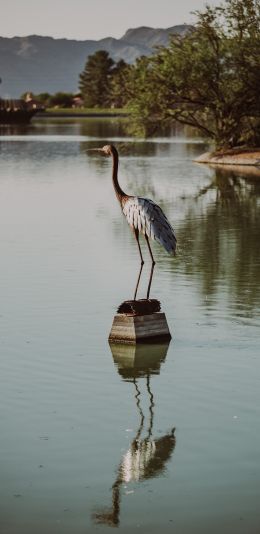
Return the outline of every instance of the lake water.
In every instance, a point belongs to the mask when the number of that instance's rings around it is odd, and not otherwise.
[[[122,532],[194,534],[258,533],[260,526],[260,394],[259,283],[260,177],[247,171],[212,169],[192,161],[207,148],[200,140],[176,136],[141,141],[125,136],[120,120],[35,121],[23,130],[2,128],[0,132],[0,232],[1,252],[0,275],[0,347],[1,353],[0,434],[0,534],[65,534],[106,533],[115,525]],[[170,344],[135,347],[109,346],[108,337],[116,309],[122,301],[132,298],[139,269],[139,258],[136,244],[115,197],[111,181],[111,159],[87,152],[87,148],[100,147],[109,142],[117,145],[120,155],[120,182],[126,192],[154,199],[164,210],[176,231],[178,242],[178,255],[173,259],[158,245],[152,243],[156,264],[150,297],[160,299],[172,336]],[[142,276],[139,297],[145,297],[150,268],[146,245],[141,241],[146,261]]]

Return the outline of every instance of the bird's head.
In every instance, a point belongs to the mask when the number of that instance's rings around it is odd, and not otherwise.
[[[112,145],[106,145],[102,147],[101,150],[106,156],[110,156],[112,153],[113,148]]]
[[[88,149],[88,151],[95,151],[103,153],[106,156],[111,156],[114,151],[116,151],[115,147],[112,146],[114,145],[106,145],[101,148],[98,148]]]

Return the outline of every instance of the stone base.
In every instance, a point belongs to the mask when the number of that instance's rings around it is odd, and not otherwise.
[[[109,337],[109,341],[115,343],[126,343],[131,344],[156,342],[170,340],[171,336],[168,326],[165,314],[161,311],[156,313],[141,315],[134,315],[134,316],[121,313],[117,313],[115,316]]]

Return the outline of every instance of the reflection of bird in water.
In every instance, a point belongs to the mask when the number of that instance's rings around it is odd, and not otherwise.
[[[120,347],[118,352],[118,345],[111,345],[111,348],[115,362],[118,366],[119,373],[123,376],[125,380],[130,381],[134,384],[136,405],[140,416],[140,421],[136,434],[127,451],[124,455],[117,469],[117,476],[112,488],[112,505],[111,507],[93,514],[93,518],[96,523],[101,523],[113,526],[118,526],[120,518],[120,502],[121,498],[120,491],[122,485],[126,485],[132,482],[140,482],[158,476],[164,472],[166,468],[166,464],[169,460],[176,444],[175,429],[158,438],[153,438],[154,409],[155,405],[150,383],[150,375],[160,373],[160,364],[165,358],[168,345],[158,345],[157,350],[157,360],[154,349],[150,359],[149,356],[149,347],[148,345],[146,363],[141,364],[141,357],[144,353],[143,349],[138,356],[138,347],[124,346],[125,350],[123,354],[123,346]],[[146,419],[141,405],[141,392],[139,388],[138,379],[146,377],[146,387],[149,398],[149,409],[148,426],[146,432],[144,428]],[[134,364],[131,369],[131,362]]]
[[[140,392],[136,378],[133,379],[136,392],[136,402],[140,415],[140,424],[138,428],[137,433],[122,461],[119,468],[120,474],[120,478],[124,482],[128,483],[132,481],[139,481],[154,477],[161,473],[165,470],[165,464],[169,458],[175,446],[175,428],[170,432],[160,438],[154,439],[152,437],[154,413],[154,400],[150,385],[150,377],[146,376],[146,386],[150,398],[149,411],[149,423],[146,435],[142,440],[141,435],[144,429],[145,417],[140,402]]]
[[[158,241],[165,249],[169,254],[175,254],[176,246],[176,237],[174,231],[162,210],[158,205],[151,200],[135,196],[127,195],[121,188],[118,182],[118,153],[116,148],[112,145],[107,145],[102,148],[96,149],[92,149],[99,151],[108,156],[112,156],[113,162],[112,178],[115,192],[127,221],[134,233],[138,246],[141,262],[141,268],[134,298],[135,300],[142,268],[144,262],[139,241],[139,234],[142,233],[146,240],[152,262],[152,269],[147,294],[147,298],[149,298],[149,294],[153,269],[155,263],[150,244],[149,238]]]

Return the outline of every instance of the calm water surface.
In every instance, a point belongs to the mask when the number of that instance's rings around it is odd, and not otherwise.
[[[114,525],[124,532],[159,533],[258,533],[260,526],[260,483],[259,236],[260,218],[259,209],[260,177],[255,174],[230,169],[216,170],[197,165],[192,160],[206,148],[199,140],[175,136],[139,142],[124,135],[121,122],[98,120],[35,122],[25,130],[4,129],[0,131],[0,230],[1,253],[0,274],[0,347],[1,353],[0,434],[0,530],[1,534],[78,534],[109,531]],[[169,345],[138,347],[109,346],[107,340],[116,308],[123,300],[132,298],[139,268],[138,250],[116,200],[111,182],[111,160],[86,150],[109,142],[116,144],[120,152],[121,187],[128,192],[154,199],[161,205],[176,230],[179,246],[177,258],[171,258],[156,243],[153,248],[157,262],[150,296],[161,301],[173,338]],[[149,258],[143,242],[146,259],[139,296],[144,298],[149,276]]]

